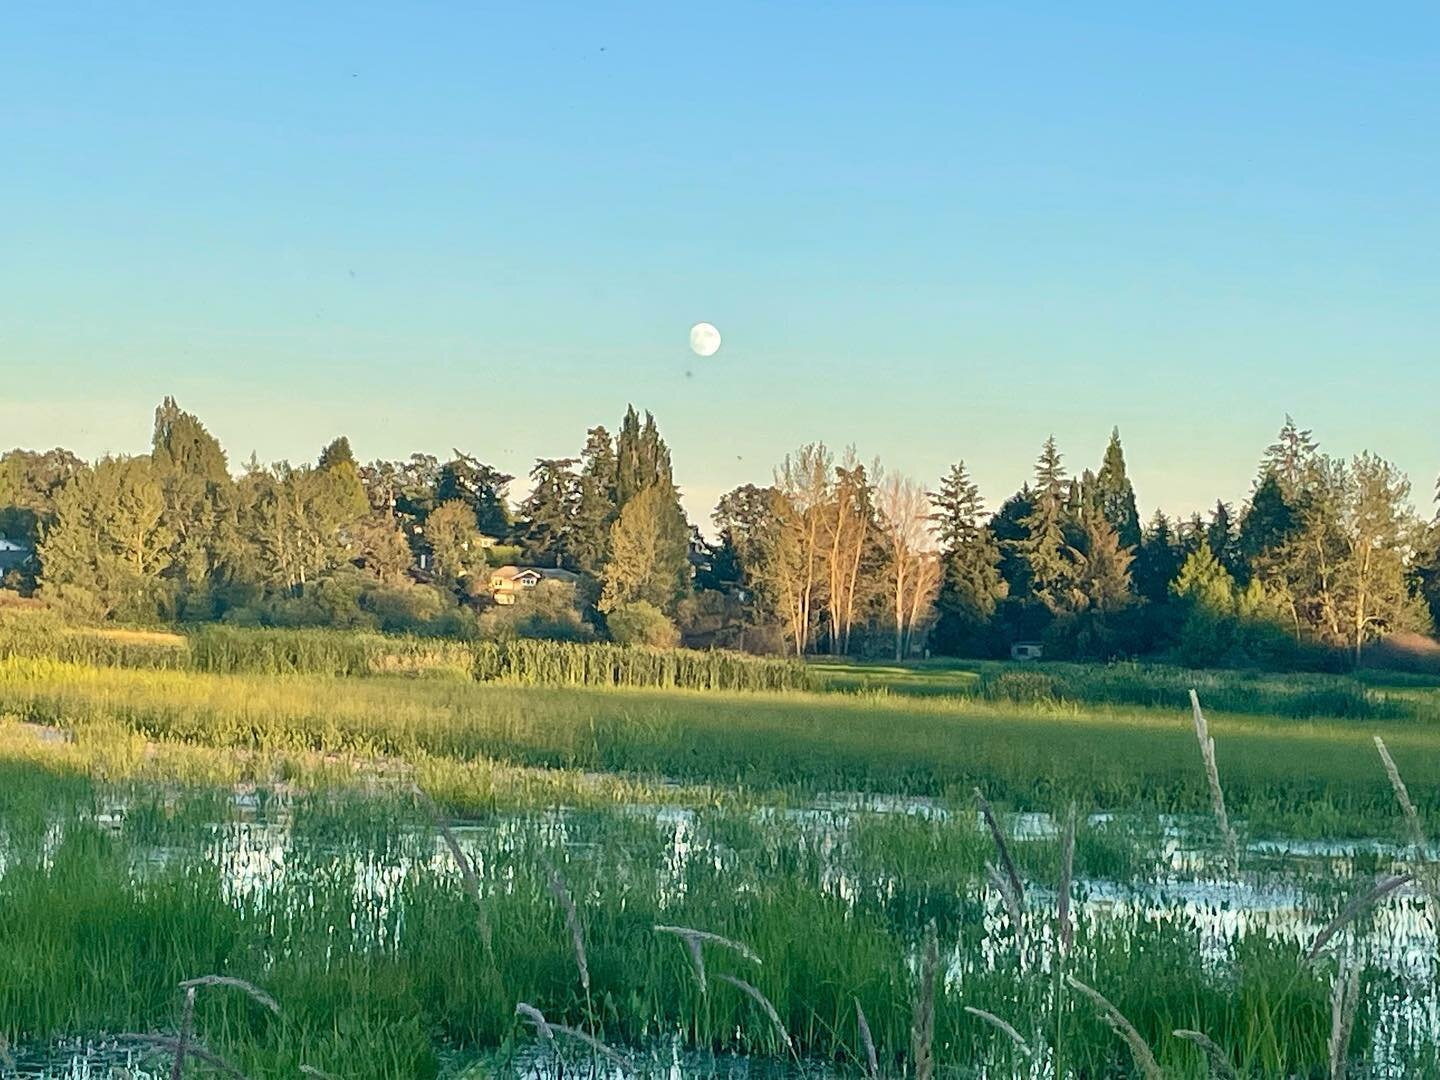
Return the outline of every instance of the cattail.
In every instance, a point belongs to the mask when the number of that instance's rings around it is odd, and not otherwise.
[[[1005,838],[991,806],[978,786],[974,792],[980,812],[989,829],[996,847],[998,856],[1013,894],[1015,905],[1023,910],[1025,897],[1023,884],[1012,859]]]
[[[492,938],[479,878],[451,828],[443,820],[435,803],[418,784],[413,789],[418,799],[426,809],[460,870],[465,888],[476,905],[477,917],[482,940],[488,954],[492,949]]]
[[[206,975],[183,981],[179,984],[181,988],[193,993],[195,989],[202,987],[226,987],[240,990],[260,1005],[278,1016],[282,1015],[280,1006],[270,995],[253,984],[239,978],[217,975]]]
[[[1440,915],[1440,889],[1437,884],[1433,870],[1429,863],[1429,845],[1417,810],[1409,794],[1408,789],[1382,738],[1376,735],[1374,742],[1407,824],[1417,868],[1422,872],[1421,882],[1425,889],[1432,916]]]
[[[1071,976],[1066,976],[1066,981],[1071,987],[1090,999],[1100,1012],[1102,1018],[1127,1044],[1138,1071],[1145,1080],[1163,1080],[1163,1076],[1151,1049],[1127,1018],[1100,992]]]
[[[878,1056],[868,1021],[858,997],[855,1000],[856,1020],[861,1044],[865,1054],[865,1061],[869,1080],[879,1080]]]
[[[915,1003],[912,1027],[912,1053],[915,1071],[915,1080],[932,1080],[934,1072],[933,1048],[936,1004],[936,988],[938,961],[938,939],[936,925],[932,919],[927,925],[922,949],[919,984]]]
[[[1211,1080],[1239,1080],[1239,1075],[1224,1050],[1220,1047],[1208,1036],[1198,1031],[1183,1029],[1178,1029],[1173,1032],[1173,1036],[1193,1042],[1205,1053],[1208,1064]]]
[[[1369,890],[1352,898],[1333,921],[1320,931],[1305,958],[1308,962],[1315,960],[1328,942],[1346,925],[1357,917],[1362,911],[1378,902],[1404,885],[1414,880],[1414,874],[1403,874],[1381,880]]]
[[[748,996],[762,1009],[786,1047],[794,1053],[795,1048],[787,1029],[773,1003],[755,986],[739,978],[726,974],[719,974],[717,978],[736,987]]]
[[[1214,740],[1209,735],[1207,722],[1200,705],[1197,692],[1192,688],[1190,692],[1194,725],[1201,752],[1211,796],[1212,807],[1224,845],[1227,868],[1231,874],[1239,874],[1238,841],[1229,821],[1217,766]]]
[[[1328,1043],[1330,1066],[1330,1080],[1344,1080],[1346,1073],[1346,1059],[1359,998],[1360,965],[1349,960],[1337,974],[1332,984],[1331,1003],[1332,1028]]]
[[[1028,1043],[1012,1025],[997,1015],[988,1011],[971,1006],[964,1006],[965,1012],[978,1018],[992,1026],[1008,1037],[1026,1057],[1032,1056],[1032,1050]]]
[[[195,986],[186,987],[178,1038],[171,1070],[171,1080],[182,1080],[187,1047],[193,1031],[194,1013],[197,991]]]
[[[1071,894],[1076,833],[1076,807],[1072,804],[1069,809],[1061,846],[1060,884],[1058,889],[1056,926],[1059,949],[1063,956],[1073,945],[1074,925],[1071,915]]]
[[[570,935],[582,988],[588,996],[590,990],[590,980],[585,942],[577,910],[570,894],[558,872],[547,860],[545,864],[548,872],[549,886],[563,910]]]

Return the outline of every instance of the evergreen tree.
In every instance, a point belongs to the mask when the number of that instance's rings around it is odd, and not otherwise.
[[[1134,563],[1134,581],[1136,590],[1141,597],[1154,604],[1163,604],[1170,595],[1170,587],[1179,571],[1183,557],[1175,532],[1167,516],[1157,509],[1145,531]]]
[[[1126,463],[1118,428],[1114,428],[1104,455],[1101,468],[1094,482],[1097,502],[1103,515],[1117,534],[1121,547],[1138,548],[1141,538],[1141,530],[1135,494],[1127,474]]]
[[[581,459],[581,469],[573,523],[570,532],[570,554],[576,569],[597,578],[608,555],[610,529],[617,511],[617,460],[613,441],[605,428],[598,426],[589,430]]]
[[[1074,610],[1107,614],[1122,610],[1133,602],[1130,566],[1134,558],[1133,550],[1120,544],[1118,532],[1103,513],[1097,510],[1085,513],[1082,529],[1082,542],[1069,553],[1073,563],[1070,607]]]
[[[962,460],[953,466],[942,480],[938,491],[929,493],[936,512],[931,517],[942,546],[942,580],[936,603],[937,621],[931,637],[936,649],[944,654],[978,650],[981,636],[1007,591],[1000,569],[1001,552],[993,532],[983,521],[983,501]]]
[[[1231,575],[1237,577],[1238,561],[1237,545],[1238,539],[1233,515],[1230,505],[1222,500],[1217,500],[1205,532],[1205,538],[1212,553]]]
[[[485,563],[481,534],[476,525],[473,510],[467,502],[457,499],[440,504],[427,518],[425,532],[433,557],[434,572],[439,583],[450,589],[458,589],[470,574]]]
[[[85,463],[69,451],[58,448],[45,452],[35,452],[15,449],[0,455],[0,537],[27,548],[36,549],[44,529],[53,521],[58,493],[70,479],[85,469]]]
[[[532,490],[522,505],[521,512],[526,524],[523,539],[527,559],[534,564],[558,566],[575,563],[569,551],[580,498],[580,480],[573,471],[577,458],[539,459],[531,471]]]
[[[180,409],[174,398],[167,396],[156,410],[151,457],[154,475],[165,496],[165,529],[173,539],[166,575],[174,579],[182,615],[194,618],[210,618],[217,614],[214,590],[223,585],[239,554],[237,491],[220,444],[195,416]]]
[[[1067,490],[1061,456],[1051,435],[1046,441],[1036,465],[1032,510],[1023,521],[1027,536],[1016,544],[1028,567],[1031,591],[1052,612],[1065,610],[1072,581],[1073,550],[1066,537],[1067,518],[1065,501]]]
[[[1261,462],[1261,477],[1274,476],[1287,497],[1293,499],[1303,484],[1316,459],[1318,447],[1311,430],[1298,428],[1291,416],[1287,414],[1284,423],[1274,443],[1267,447]]]

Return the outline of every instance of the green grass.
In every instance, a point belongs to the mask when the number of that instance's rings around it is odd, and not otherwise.
[[[1185,700],[1165,708],[1012,702],[973,698],[520,687],[386,677],[347,679],[300,676],[286,678],[101,668],[14,659],[0,662],[0,714],[39,724],[122,729],[156,742],[266,753],[326,753],[458,763],[493,762],[536,768],[588,771],[735,789],[846,790],[966,797],[974,785],[1013,807],[1045,809],[1072,798],[1085,806],[1204,812],[1210,804]],[[1263,825],[1305,832],[1389,832],[1395,825],[1393,796],[1375,755],[1372,735],[1383,734],[1421,803],[1440,797],[1440,730],[1412,716],[1383,720],[1301,720],[1209,710],[1231,808]]]
[[[278,1021],[235,994],[202,992],[196,1029],[252,1076],[295,1075],[303,1063],[346,1078],[451,1076],[466,1062],[488,1075],[513,1073],[532,1036],[513,1016],[518,999],[635,1051],[738,1052],[780,1062],[784,1049],[753,1003],[713,976],[727,971],[753,981],[774,1003],[807,1063],[854,1074],[858,1051],[853,1004],[861,1000],[891,1075],[907,1066],[917,943],[933,919],[952,973],[937,1002],[936,1053],[944,1076],[1016,1075],[1021,1063],[965,1005],[997,1011],[1079,1077],[1132,1075],[1124,1047],[1083,1001],[1056,995],[1051,921],[1060,857],[1054,837],[1016,839],[1011,847],[1031,897],[1020,937],[986,878],[995,849],[973,814],[970,788],[980,786],[1003,811],[1119,811],[1119,817],[1082,828],[1076,852],[1077,902],[1096,881],[1119,893],[1081,918],[1068,970],[1108,994],[1153,1045],[1169,1078],[1206,1076],[1195,1048],[1169,1035],[1177,1027],[1202,1029],[1223,1045],[1246,1077],[1325,1075],[1332,961],[1301,965],[1302,941],[1261,920],[1234,929],[1217,958],[1192,922],[1242,902],[1224,889],[1194,909],[1154,905],[1165,890],[1215,875],[1207,790],[1185,695],[1195,685],[1207,705],[1230,809],[1247,835],[1403,837],[1394,800],[1371,741],[1383,734],[1424,813],[1440,796],[1439,690],[1421,681],[1248,675],[1116,665],[813,665],[821,691],[538,684],[602,679],[535,670],[559,659],[586,665],[599,654],[536,653],[531,672],[477,683],[470,652],[406,653],[406,659],[346,667],[341,637],[295,661],[294,641],[273,638],[289,673],[239,671],[271,646],[252,642],[213,672],[138,660],[138,650],[178,650],[164,635],[120,638],[123,654],[11,649],[0,664],[0,1034],[19,1046],[131,1030],[174,1030],[180,979],[216,971],[252,980],[282,1001]],[[1397,861],[1388,855],[1329,860],[1247,859],[1247,884],[1281,889],[1319,925]],[[493,952],[482,945],[475,904],[409,793],[414,783],[477,826],[463,835],[483,875]],[[765,960],[759,967],[712,949],[710,992],[701,994],[681,945],[652,931],[655,923],[692,925],[747,941]],[[1354,1046],[1365,1047],[1382,1000],[1432,1006],[1434,991],[1371,968]],[[834,791],[934,799],[941,815],[822,811]],[[559,867],[579,910],[593,986],[582,992],[563,912],[548,888],[548,864]],[[1400,1029],[1397,1047],[1404,1076],[1436,1076],[1433,1032]],[[1186,812],[1200,861],[1174,864],[1156,812]],[[258,820],[276,828],[246,854],[235,848],[250,821],[232,799],[237,789],[258,799]],[[246,887],[233,868],[270,866],[285,872]],[[1386,908],[1423,921],[1414,897]],[[95,812],[119,809],[119,826],[98,825]],[[1378,934],[1374,912],[1358,928]]]

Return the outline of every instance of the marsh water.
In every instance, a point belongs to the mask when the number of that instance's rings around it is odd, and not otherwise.
[[[681,904],[693,872],[720,873],[742,893],[778,869],[799,874],[842,905],[889,903],[912,889],[900,849],[919,836],[933,859],[935,836],[957,834],[982,847],[988,840],[974,811],[935,800],[838,794],[793,805],[722,809],[645,805],[496,814],[452,829],[488,892],[515,888],[515,868],[548,851],[571,872],[587,866],[594,875],[629,875],[630,886],[650,889],[659,911]],[[1080,836],[1093,844],[1074,886],[1076,920],[1093,934],[1135,935],[1140,928],[1164,926],[1194,939],[1205,962],[1222,966],[1241,942],[1260,936],[1305,950],[1349,897],[1410,866],[1411,851],[1389,839],[1245,839],[1239,874],[1227,872],[1208,818],[1091,814],[1080,824]],[[346,914],[348,925],[329,925],[335,948],[393,948],[407,935],[406,885],[422,878],[461,882],[454,859],[436,832],[410,823],[369,820],[355,833],[344,823],[293,813],[286,801],[241,795],[213,821],[171,830],[153,808],[119,800],[95,809],[89,821],[128,841],[136,881],[165,870],[214,875],[228,903],[247,918],[266,919],[299,906]],[[1333,948],[1370,966],[1368,1045],[1353,1050],[1367,1076],[1402,1076],[1415,1055],[1440,1039],[1436,933],[1421,891],[1404,886],[1337,937]],[[1015,952],[1010,910],[1000,895],[980,882],[963,901],[980,904],[980,917],[941,943],[946,990],[960,995],[978,974],[1012,965],[1047,965],[1045,950]],[[49,1080],[160,1076],[169,1072],[131,1047],[97,1035],[94,1040],[19,1048],[16,1076]],[[785,1075],[796,1070],[739,1055],[693,1055],[673,1041],[659,1040],[635,1054],[637,1071],[653,1076],[708,1078]],[[545,1046],[507,1049],[504,1061],[448,1052],[446,1075],[556,1075],[555,1061]],[[1010,814],[1003,822],[1018,852],[1055,845],[1057,823],[1045,813]],[[1054,881],[1027,880],[1028,932],[1044,939],[1053,933]],[[73,824],[56,821],[38,846],[20,851],[0,842],[0,882],[17,859],[50,859]],[[830,1066],[807,1065],[807,1075],[828,1074]],[[970,1075],[1003,1075],[980,1067]]]

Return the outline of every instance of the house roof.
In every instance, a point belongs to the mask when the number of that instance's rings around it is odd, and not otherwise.
[[[573,581],[578,580],[578,575],[564,569],[544,567],[524,567],[513,565],[507,565],[492,570],[490,574],[491,580],[514,580],[527,575],[545,579],[565,581]]]

